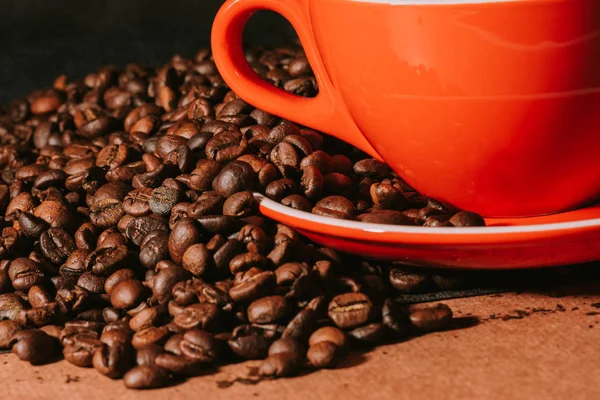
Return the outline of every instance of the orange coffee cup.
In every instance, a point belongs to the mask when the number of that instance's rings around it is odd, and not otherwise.
[[[215,19],[212,43],[215,61],[226,83],[246,101],[268,112],[337,137],[388,163],[406,182],[424,194],[461,209],[493,217],[517,217],[556,213],[582,206],[600,198],[600,0],[228,0]],[[266,83],[246,64],[242,47],[242,35],[245,24],[255,11],[270,9],[286,17],[296,29],[317,78],[320,93],[312,100],[289,94]]]

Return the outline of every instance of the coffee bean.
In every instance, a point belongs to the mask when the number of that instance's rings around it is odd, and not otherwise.
[[[395,289],[404,293],[418,293],[423,292],[429,288],[432,283],[429,275],[422,273],[405,271],[399,268],[394,268],[389,270],[389,277],[390,283]]]
[[[195,376],[199,374],[205,362],[203,360],[191,358],[184,355],[178,355],[166,353],[163,353],[156,356],[154,364],[176,375],[185,376]]]
[[[183,312],[174,317],[173,322],[180,327],[187,330],[197,328],[208,330],[214,329],[217,325],[218,321],[219,310],[216,305],[208,303],[202,303],[198,304],[193,304],[185,308]]]
[[[180,348],[183,355],[190,358],[200,360],[203,362],[212,362],[216,360],[218,353],[217,344],[212,335],[200,329],[193,329],[188,331],[183,335],[183,339],[180,343]]]
[[[408,316],[409,314],[406,308],[390,299],[387,299],[384,303],[382,310],[382,315],[383,323],[391,330],[401,337],[409,335],[411,331],[411,324]]]
[[[16,290],[27,291],[33,286],[43,284],[45,281],[44,273],[40,265],[34,261],[27,258],[18,258],[11,262],[8,271],[8,275],[13,286]]]
[[[276,282],[275,275],[272,271],[265,271],[246,280],[238,285],[232,287],[229,291],[229,295],[234,302],[246,303],[269,294],[274,290]]]
[[[243,217],[250,215],[254,212],[255,201],[252,192],[244,191],[246,192],[239,192],[233,195],[226,200],[223,205],[223,214],[228,216]]]
[[[265,194],[271,199],[276,201],[280,201],[284,198],[291,195],[295,194],[297,190],[297,185],[293,180],[287,179],[282,179],[271,182],[267,185],[265,190]]]
[[[152,196],[153,192],[152,188],[140,188],[132,191],[128,193],[124,200],[122,205],[123,209],[126,213],[135,217],[139,217],[150,213],[151,210],[149,202]]]
[[[386,326],[381,323],[374,323],[355,328],[348,332],[348,336],[358,343],[373,344],[380,342],[384,337],[386,333]]]
[[[182,262],[183,267],[193,275],[197,277],[202,275],[214,262],[212,256],[209,252],[204,244],[197,243],[192,245],[183,253]]]
[[[347,338],[345,333],[339,329],[334,327],[327,326],[319,329],[314,332],[310,337],[309,342],[309,346],[313,347],[312,346],[322,342],[329,342],[334,344],[340,348],[345,348],[347,345]]]
[[[355,173],[361,176],[366,177],[370,177],[379,179],[383,179],[389,176],[391,172],[391,170],[388,166],[381,162],[374,159],[364,159],[354,164],[353,169]]]
[[[34,365],[42,364],[51,360],[55,353],[55,348],[56,344],[55,339],[48,335],[44,332],[36,329],[31,330],[25,330],[15,333],[8,343],[12,348],[12,352],[23,361],[27,361]]]
[[[166,307],[156,306],[154,307],[150,307],[142,310],[134,316],[129,321],[129,325],[132,330],[136,332],[143,330],[157,324],[166,314]]]
[[[312,210],[313,213],[319,215],[335,218],[344,219],[352,219],[355,213],[355,208],[353,203],[347,198],[340,196],[329,196],[319,201]]]
[[[291,308],[284,296],[267,296],[254,301],[248,307],[248,319],[250,323],[267,324],[282,320],[290,313]]]
[[[270,266],[269,260],[265,257],[257,253],[251,252],[247,252],[236,256],[230,261],[229,266],[230,270],[233,274],[247,270],[254,266],[265,269]]]
[[[481,227],[486,226],[485,220],[477,214],[469,212],[459,212],[452,217],[449,221],[453,226],[458,227]]]
[[[228,345],[234,353],[243,358],[252,360],[257,359],[261,359],[267,356],[269,347],[269,340],[257,329],[249,325],[238,325],[233,331],[232,337],[228,341]]]
[[[361,293],[344,293],[333,298],[328,307],[328,315],[337,326],[343,329],[355,327],[363,324],[369,320],[372,308],[372,304],[369,298],[365,295]]]
[[[216,193],[226,198],[238,192],[252,190],[254,186],[256,175],[249,164],[241,161],[233,161],[223,168],[213,181],[212,188]]]
[[[92,293],[101,294],[104,290],[105,278],[100,276],[95,275],[89,272],[86,272],[81,275],[77,281],[77,285],[87,290]]]
[[[123,378],[125,386],[132,389],[144,389],[159,388],[167,385],[170,379],[168,371],[165,369],[155,365],[144,365],[135,367],[127,372]]]
[[[92,367],[93,363],[93,354],[96,349],[102,346],[102,342],[100,340],[82,336],[74,340],[72,344],[67,346],[63,349],[63,353],[65,360],[74,365],[81,367]]]
[[[150,209],[155,213],[162,216],[168,216],[170,213],[172,208],[176,205],[180,198],[180,192],[177,190],[169,187],[161,186],[153,191],[152,195],[148,202]]]
[[[40,238],[40,246],[43,254],[55,264],[59,264],[66,260],[66,259],[71,252],[75,251],[76,247],[74,241],[67,232],[59,228],[52,228],[42,234]]]
[[[299,356],[305,352],[305,348],[301,345],[299,341],[289,337],[285,338],[279,339],[272,343],[270,347],[268,352],[269,356],[277,354],[286,353],[293,353]]]
[[[303,358],[300,354],[293,352],[287,353],[278,353],[270,355],[263,362],[258,371],[259,375],[265,377],[284,377],[291,376],[297,373],[302,364]]]
[[[184,281],[190,277],[189,273],[182,268],[176,265],[172,265],[167,268],[161,269],[156,275],[153,280],[152,289],[153,296],[157,299],[160,304],[167,304],[172,297],[172,288],[179,282]]]
[[[174,334],[165,342],[164,346],[164,350],[173,354],[178,355],[182,355],[180,344],[183,339],[183,334]]]
[[[160,231],[169,232],[168,224],[162,219],[151,216],[143,216],[135,219],[127,226],[126,233],[127,238],[132,241],[135,245],[140,246],[145,237],[151,232]]]
[[[136,363],[138,366],[147,365],[155,365],[155,359],[165,351],[162,346],[154,344],[150,344],[152,345],[145,346],[141,348],[136,350]]]
[[[452,319],[452,312],[450,308],[443,304],[439,304],[434,307],[419,309],[411,312],[409,317],[412,324],[422,331],[432,331],[441,329],[449,323]]]
[[[316,368],[329,368],[334,367],[337,360],[340,352],[340,348],[335,344],[331,342],[327,341],[321,341],[310,346],[307,353],[307,357],[311,364]]]
[[[403,213],[398,211],[392,210],[372,210],[370,213],[362,214],[357,216],[357,220],[367,223],[383,224],[398,225],[403,225],[412,226],[417,225],[417,221],[407,216]]]
[[[140,281],[133,279],[126,279],[118,282],[112,289],[110,297],[110,300],[113,307],[121,309],[128,309],[137,306],[143,299],[146,294],[146,288]]]
[[[133,335],[131,343],[135,349],[138,349],[151,344],[163,344],[167,339],[170,334],[169,330],[166,326],[156,327],[153,326],[137,332]]]
[[[195,222],[190,218],[184,218],[175,225],[169,237],[168,247],[172,260],[179,264],[182,262],[183,256],[186,250],[192,245],[199,242],[202,236]]]

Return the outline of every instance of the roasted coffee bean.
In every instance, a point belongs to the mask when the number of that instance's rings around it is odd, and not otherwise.
[[[309,200],[302,196],[297,194],[295,195],[291,195],[286,197],[281,200],[281,204],[301,211],[307,212],[311,212],[312,205]]]
[[[362,214],[357,216],[357,220],[367,223],[385,224],[396,225],[405,225],[409,226],[413,225],[417,225],[417,221],[409,217],[405,214],[401,212],[393,210],[379,210],[375,209],[368,213]]]
[[[339,329],[334,327],[326,326],[317,330],[310,336],[309,343],[311,347],[316,344],[323,342],[329,342],[334,343],[337,347],[341,348],[345,348],[347,345],[347,338],[345,333]]]
[[[184,281],[190,278],[190,274],[182,268],[176,265],[171,265],[167,268],[161,269],[156,275],[153,280],[152,289],[153,296],[155,297],[160,304],[167,304],[172,297],[172,288],[179,282]]]
[[[126,263],[128,256],[128,248],[124,245],[116,247],[100,248],[89,254],[86,259],[87,266],[91,268],[91,272],[97,275],[108,276],[118,269],[118,268]]]
[[[252,192],[244,191],[246,192],[239,192],[233,195],[226,200],[223,205],[223,214],[228,216],[243,217],[250,215],[254,212],[254,207],[255,203],[254,198]]]
[[[164,220],[156,217],[149,215],[151,216],[145,216],[139,217],[134,220],[127,226],[126,233],[127,238],[132,241],[135,245],[140,246],[145,237],[151,232],[160,231],[169,232],[168,223]]]
[[[238,325],[233,331],[232,337],[228,340],[228,344],[232,351],[239,356],[246,359],[261,359],[267,356],[270,342],[259,330],[249,325]]]
[[[271,294],[275,287],[276,281],[275,274],[271,271],[265,271],[265,272],[258,274],[233,287],[229,291],[229,295],[234,302],[246,303],[266,295]]]
[[[92,367],[93,361],[93,356],[96,349],[102,346],[102,342],[98,339],[94,339],[90,337],[80,336],[69,345],[63,348],[63,353],[65,360],[74,365],[81,367]]]
[[[129,309],[138,305],[146,296],[147,288],[140,281],[133,279],[126,279],[118,282],[112,289],[110,297],[110,300],[113,307],[121,309]]]
[[[297,190],[297,185],[293,180],[289,179],[282,179],[271,182],[267,185],[265,190],[265,194],[271,199],[276,201],[280,201],[284,198],[291,195],[295,194]]]
[[[23,361],[27,361],[34,365],[42,364],[51,360],[55,353],[56,344],[55,339],[44,332],[36,329],[28,330],[19,331],[13,335],[9,342],[9,346],[12,347],[12,352]]]
[[[402,305],[396,303],[391,299],[387,299],[384,303],[382,310],[382,318],[385,325],[397,335],[402,336],[406,336],[410,334],[412,329],[410,321],[408,317],[409,313],[407,309]]]
[[[304,357],[295,352],[289,352],[285,353],[278,353],[270,355],[263,362],[259,369],[259,375],[265,377],[277,377],[275,378],[291,376],[297,373],[302,364]]]
[[[166,233],[162,231],[154,231],[158,233],[148,239],[149,235],[147,237],[141,247],[139,255],[139,259],[143,266],[149,269],[154,269],[158,262],[169,259],[168,237]],[[184,254],[184,261],[185,259],[185,252]],[[185,267],[185,260],[184,265]]]
[[[270,347],[268,352],[269,356],[277,354],[286,353],[293,353],[297,355],[301,355],[305,353],[305,349],[300,342],[292,338],[291,337],[279,339],[272,343]]]
[[[101,374],[113,379],[117,379],[123,377],[123,376],[132,363],[132,358],[133,352],[130,347],[130,346],[124,343],[115,343],[111,345],[105,344],[95,349],[92,360],[92,364],[95,370]]]
[[[40,307],[47,305],[51,302],[51,297],[47,290],[40,286],[32,286],[29,290],[27,295],[28,301],[33,308]]]
[[[182,355],[180,344],[183,339],[183,334],[174,334],[165,342],[164,346],[164,350],[170,353],[177,355]]]
[[[365,325],[354,329],[348,332],[348,336],[354,340],[359,343],[372,344],[379,342],[384,338],[386,331],[386,326],[381,323],[373,323],[371,324]]]
[[[132,330],[136,332],[143,330],[157,324],[167,313],[166,307],[162,306],[156,306],[154,307],[150,307],[142,310],[134,316],[129,321],[129,325]]]
[[[319,201],[312,210],[313,213],[319,215],[335,218],[344,219],[352,219],[355,213],[355,208],[353,203],[347,198],[340,196],[329,196]]]
[[[155,360],[160,354],[164,353],[165,350],[161,345],[152,344],[151,345],[145,346],[141,348],[136,350],[136,363],[138,366],[145,365],[155,365]]]
[[[423,273],[408,271],[398,268],[393,268],[389,270],[389,279],[390,283],[395,289],[404,293],[416,293],[423,292],[432,286],[432,282],[430,276]]]
[[[89,272],[85,272],[79,277],[77,281],[77,285],[83,288],[92,293],[101,294],[104,290],[105,278],[100,276],[95,275]]]
[[[226,165],[215,178],[212,183],[212,189],[218,194],[226,198],[238,192],[252,190],[255,184],[256,174],[248,163],[240,161],[233,161]]]
[[[132,344],[135,349],[138,349],[151,344],[163,344],[167,339],[170,334],[169,330],[165,325],[160,327],[150,327],[137,332],[133,335],[132,340]]]
[[[152,188],[140,188],[132,191],[128,193],[124,200],[122,205],[123,209],[126,213],[135,217],[139,217],[150,213],[151,210],[149,202],[152,196],[153,192]]]
[[[116,199],[110,198],[95,202],[91,209],[90,219],[93,224],[101,228],[106,228],[117,225],[120,219],[125,215],[125,211],[123,210],[122,203]]]
[[[355,327],[363,324],[368,321],[372,310],[372,304],[369,298],[365,295],[361,293],[347,293],[335,296],[330,303],[328,309],[328,315],[337,326],[343,329]]]
[[[56,264],[60,264],[65,261],[68,256],[77,248],[73,239],[67,232],[60,228],[52,228],[42,234],[40,238],[40,245],[43,255]]]
[[[45,282],[45,278],[42,267],[34,261],[27,258],[18,258],[11,262],[8,271],[8,275],[13,286],[16,290],[27,291],[33,286],[42,284]]]
[[[215,304],[205,303],[200,303],[198,304],[193,304],[185,308],[183,312],[174,317],[173,322],[180,327],[187,330],[197,328],[208,330],[211,330],[218,326],[219,310]]]
[[[419,309],[412,311],[409,316],[411,323],[419,329],[425,331],[432,331],[441,329],[449,323],[452,319],[453,314],[450,308],[443,304],[439,304],[434,307]]]
[[[321,341],[310,346],[307,353],[307,357],[311,364],[316,368],[329,368],[334,367],[337,360],[340,352],[340,348],[335,344],[331,342],[327,341]]]
[[[383,179],[389,176],[392,170],[385,164],[381,162],[374,159],[364,159],[354,164],[353,169],[355,173],[361,176],[366,177],[370,177],[379,179]]]
[[[284,296],[267,296],[254,301],[248,307],[248,318],[249,322],[257,324],[267,324],[280,321],[290,314],[291,308]]]
[[[162,186],[153,191],[152,195],[148,202],[150,209],[155,213],[162,216],[168,216],[170,213],[172,208],[176,205],[180,198],[180,192],[174,188]]]
[[[458,227],[479,227],[486,226],[485,220],[477,214],[469,212],[459,212],[452,217],[449,221],[453,226]]]
[[[235,274],[235,273],[244,271],[249,269],[252,267],[258,267],[263,269],[267,269],[271,266],[269,260],[265,257],[257,253],[251,252],[247,252],[236,256],[230,261],[229,266],[231,273]]]
[[[45,221],[43,219],[39,218],[32,214],[26,212],[22,212],[19,217],[19,224],[23,233],[27,236],[36,238],[40,236],[43,232],[49,229],[49,224]]]
[[[185,250],[182,259],[182,266],[193,275],[197,277],[200,276],[213,265],[213,260],[212,256],[204,244],[197,243],[192,245]]]
[[[183,256],[186,250],[192,245],[199,242],[202,237],[202,235],[195,221],[190,218],[184,218],[175,225],[169,237],[168,247],[172,259],[178,264],[182,263]]]
[[[185,376],[195,376],[201,373],[202,367],[205,362],[202,360],[193,358],[183,355],[178,355],[167,353],[163,353],[156,356],[154,364],[176,375]]]
[[[159,388],[167,385],[170,380],[169,374],[167,370],[156,365],[142,365],[133,368],[126,373],[123,379],[125,386],[132,389],[144,389]]]
[[[190,358],[200,360],[204,362],[211,362],[215,361],[218,355],[218,350],[217,343],[211,334],[199,329],[194,329],[186,331],[179,346],[183,355]]]

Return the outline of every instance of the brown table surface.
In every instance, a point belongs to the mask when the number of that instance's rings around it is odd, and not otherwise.
[[[91,370],[77,368],[64,361],[49,365],[34,367],[19,361],[11,354],[0,355],[0,380],[3,385],[0,398],[63,399],[210,399],[251,398],[280,400],[289,399],[512,399],[600,399],[600,319],[600,295],[583,293],[576,295],[553,297],[536,294],[505,294],[446,301],[469,328],[430,334],[402,343],[384,346],[363,354],[352,354],[337,370],[325,370],[295,378],[261,382],[255,385],[237,383],[221,389],[216,381],[229,381],[246,375],[249,368],[259,363],[251,362],[223,367],[214,375],[193,378],[183,384],[165,389],[142,392],[126,390],[121,381],[112,381]],[[478,317],[481,321],[477,325],[470,324],[470,317]]]

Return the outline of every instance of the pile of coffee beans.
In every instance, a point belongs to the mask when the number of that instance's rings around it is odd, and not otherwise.
[[[479,215],[452,210],[415,192],[385,165],[339,141],[251,107],[228,89],[217,71],[209,50],[200,50],[191,60],[175,55],[167,65],[153,70],[133,63],[123,68],[107,66],[73,83],[61,75],[50,89],[36,91],[0,111],[0,349],[9,349],[21,359],[36,365],[61,359],[114,379],[123,378],[126,387],[139,389],[160,387],[190,376],[202,374],[216,365],[250,359],[264,359],[258,374],[265,379],[293,375],[307,368],[333,368],[350,348],[407,338],[445,327],[453,318],[448,306],[410,307],[391,300],[397,295],[448,288],[448,277],[425,275],[398,264],[368,262],[311,244],[290,228],[260,216],[253,194],[254,190],[288,206],[326,216],[370,222],[432,226],[463,226],[484,225]],[[290,92],[305,96],[315,96],[318,87],[303,52],[295,47],[272,50],[248,50],[247,60],[264,78]]]

